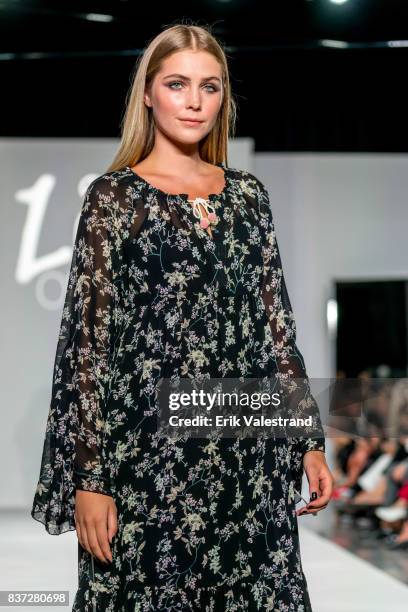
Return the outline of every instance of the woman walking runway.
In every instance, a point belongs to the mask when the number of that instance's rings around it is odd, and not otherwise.
[[[79,584],[73,611],[197,610],[206,611],[262,610],[299,612],[312,610],[300,556],[295,498],[305,468],[311,489],[320,495],[309,510],[325,508],[330,496],[331,476],[325,460],[325,436],[286,438],[164,438],[157,433],[157,384],[160,378],[262,378],[277,375],[283,381],[302,378],[305,382],[304,411],[312,414],[320,427],[318,410],[309,388],[303,358],[296,344],[296,327],[283,275],[268,192],[252,173],[226,166],[226,138],[231,101],[225,55],[213,36],[202,27],[182,25],[165,29],[149,46],[140,61],[128,106],[120,149],[112,166],[89,185],[81,209],[56,355],[52,394],[39,481],[31,513],[53,535],[76,529],[79,541]]]

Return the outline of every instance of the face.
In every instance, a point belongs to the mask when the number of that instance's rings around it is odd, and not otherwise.
[[[145,91],[145,103],[152,108],[153,115],[156,127],[170,138],[185,144],[192,144],[198,142],[210,132],[214,125],[223,100],[222,68],[213,55],[205,51],[184,50],[175,53],[168,57],[164,61],[160,71],[156,74],[149,90]],[[189,123],[186,119],[194,119],[197,121]]]

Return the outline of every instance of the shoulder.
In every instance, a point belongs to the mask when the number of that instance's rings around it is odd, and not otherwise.
[[[87,198],[93,199],[101,201],[106,199],[108,200],[117,199],[119,196],[128,197],[131,192],[128,169],[120,169],[122,170],[109,171],[101,174],[91,181],[85,194]]]
[[[259,219],[261,225],[265,226],[272,221],[272,213],[269,195],[269,193],[263,182],[253,173],[245,169],[229,168],[233,176],[234,187],[239,194],[244,196],[247,201],[252,207],[256,209]]]
[[[247,170],[234,168],[230,168],[234,178],[233,179],[236,185],[235,187],[240,197],[244,197],[247,203],[256,213],[257,222],[263,237],[264,243],[274,239],[274,222],[272,210],[268,191],[263,182],[254,174]]]
[[[132,188],[132,183],[129,176],[129,172],[126,168],[121,170],[109,171],[99,175],[90,182],[86,190],[84,200],[84,206],[94,205],[102,212],[126,211],[133,205],[133,201],[135,197],[135,192]]]
[[[81,216],[83,217],[87,225],[96,226],[102,224],[114,234],[119,229],[125,226],[129,227],[131,214],[134,208],[134,199],[135,195],[128,174],[125,170],[116,170],[103,173],[99,175],[90,182],[85,192],[82,204]]]
[[[265,186],[261,180],[255,175],[251,172],[245,169],[241,169],[229,167],[229,170],[233,178],[237,183],[237,187],[243,192],[250,196],[257,198],[269,195]]]

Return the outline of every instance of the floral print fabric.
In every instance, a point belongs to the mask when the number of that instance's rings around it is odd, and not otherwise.
[[[79,586],[72,610],[134,611],[183,610],[218,611],[255,610],[310,612],[311,607],[301,563],[294,495],[301,485],[303,454],[309,450],[326,450],[318,408],[310,391],[304,361],[296,343],[296,326],[284,279],[268,192],[254,174],[222,165],[226,184],[221,193],[208,196],[220,219],[210,234],[199,226],[186,194],[168,194],[153,186],[128,167],[100,175],[87,189],[78,224],[56,354],[51,398],[39,479],[31,513],[54,536],[75,528],[75,489],[81,489],[113,496],[118,510],[118,531],[111,543],[113,562],[104,566],[78,544]],[[157,436],[156,384],[161,377],[261,378],[276,375],[284,382],[303,379],[301,412],[312,414],[320,435],[300,438],[191,438],[176,440]]]

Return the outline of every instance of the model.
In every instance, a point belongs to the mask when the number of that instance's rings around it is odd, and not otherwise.
[[[305,469],[312,499],[301,513],[316,512],[326,507],[331,495],[332,477],[325,459],[325,442],[318,409],[310,391],[303,358],[297,346],[295,322],[284,279],[268,193],[262,182],[249,172],[227,166],[227,144],[235,112],[224,49],[206,28],[181,24],[164,29],[145,49],[138,63],[124,119],[120,147],[112,165],[88,186],[79,218],[55,362],[52,393],[39,481],[31,514],[53,535],[76,529],[79,555],[79,586],[72,609],[76,611],[215,611],[258,610],[308,612],[312,610],[301,562],[295,499]],[[288,437],[163,437],[157,431],[157,383],[160,378],[267,378],[276,375],[282,383],[304,380],[300,408],[312,416],[321,435]]]

